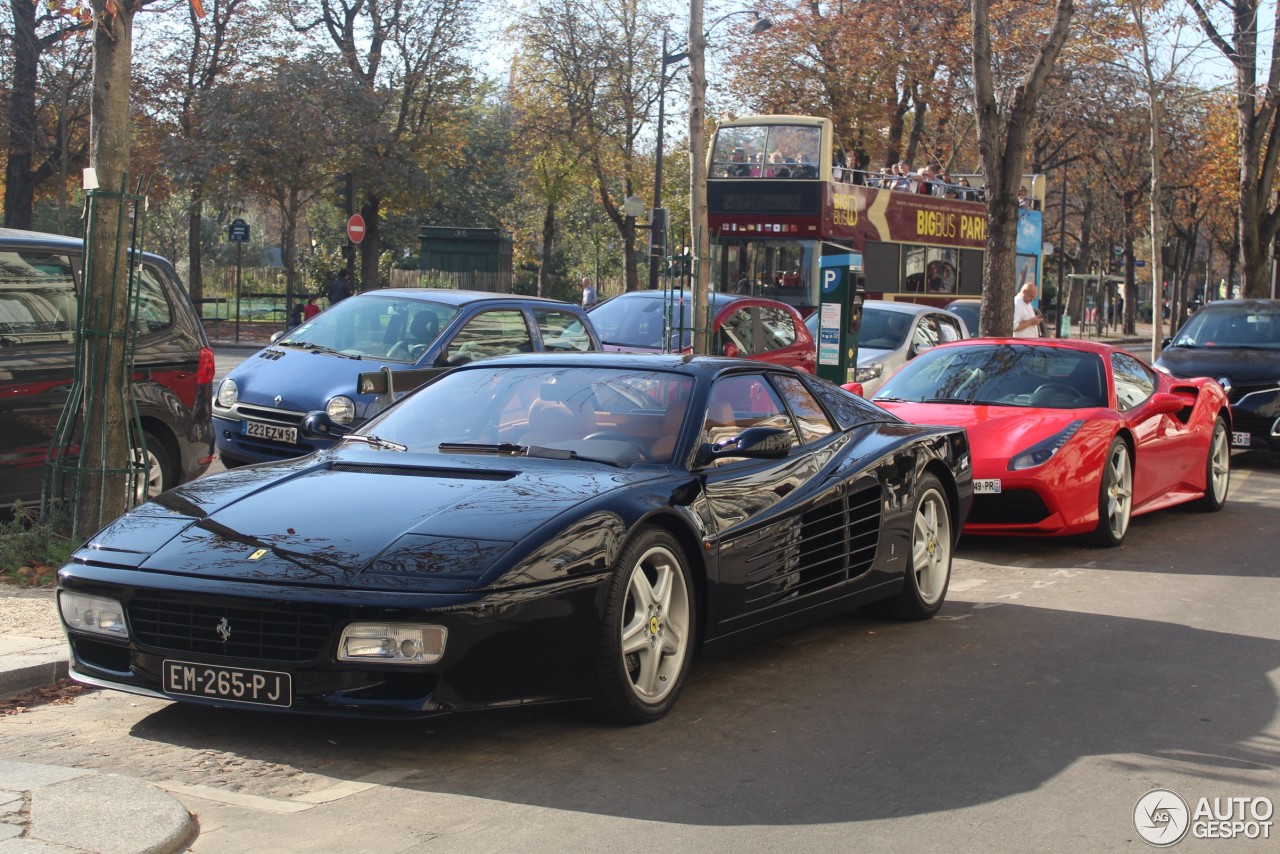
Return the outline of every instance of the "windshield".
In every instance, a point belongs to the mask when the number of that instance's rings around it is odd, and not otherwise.
[[[530,446],[574,451],[586,457],[669,463],[693,387],[692,377],[663,371],[603,369],[596,367],[498,367],[455,370],[410,396],[367,425],[362,432],[408,446],[409,451],[440,452],[441,442],[450,445],[445,452],[514,453]]]
[[[458,307],[426,300],[368,295],[361,295],[344,300],[292,330],[278,342],[277,346],[290,346],[337,351],[347,355],[407,362],[415,362],[457,313]]]
[[[1225,348],[1280,349],[1280,307],[1260,310],[1240,306],[1230,309],[1201,311],[1192,316],[1179,332],[1173,342],[1174,346],[1196,348]]]
[[[904,344],[910,331],[912,316],[905,313],[865,306],[858,334],[858,343],[861,348],[884,350],[896,350]]]
[[[1052,347],[1001,344],[933,349],[910,361],[876,393],[873,400],[899,400],[911,402],[948,402],[1025,407],[1070,409],[1107,406],[1109,397],[1104,384],[1104,365],[1097,354]]]
[[[619,296],[601,303],[590,311],[589,316],[603,343],[621,346],[659,350],[663,349],[664,334],[672,349],[678,349],[675,345],[679,339],[681,348],[691,346],[690,297],[674,291],[669,297],[632,296]]]

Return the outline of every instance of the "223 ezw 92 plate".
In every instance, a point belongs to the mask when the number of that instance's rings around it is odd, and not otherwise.
[[[974,495],[985,494],[997,494],[1001,493],[1001,480],[997,479],[975,479],[973,483],[974,491]]]
[[[252,421],[244,421],[243,431],[246,436],[291,444],[298,444],[298,431],[297,427],[275,425]]]
[[[217,700],[281,707],[291,707],[291,674],[283,672],[225,667],[166,659],[162,665],[163,690],[167,693]]]

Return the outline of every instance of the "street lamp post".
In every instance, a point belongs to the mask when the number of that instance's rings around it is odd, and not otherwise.
[[[703,25],[703,0],[690,0],[688,55],[690,86],[688,117],[690,149],[690,241],[693,251],[694,289],[694,310],[706,311],[710,293],[710,269],[706,175],[705,109],[706,93],[705,60],[707,33]],[[705,322],[694,337],[694,352],[708,354],[711,338],[709,324]],[[772,21],[752,11],[729,13],[717,20],[716,24],[734,14],[752,14],[757,19],[750,32],[756,35],[771,27]],[[695,329],[698,322],[695,316]]]

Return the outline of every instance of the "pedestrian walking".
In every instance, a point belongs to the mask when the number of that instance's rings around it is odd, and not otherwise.
[[[338,272],[337,277],[330,286],[329,293],[329,301],[331,306],[352,295],[353,291],[350,271],[344,268]]]

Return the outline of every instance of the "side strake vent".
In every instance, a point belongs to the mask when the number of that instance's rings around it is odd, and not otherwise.
[[[493,471],[440,467],[423,467],[367,464],[339,463],[332,466],[331,471],[384,475],[424,477],[440,479],[471,480],[501,482],[514,478],[516,473],[508,471]]]
[[[869,570],[874,560],[878,544],[880,527],[881,487],[877,484],[847,494],[842,498],[814,508],[803,517],[801,530],[800,563],[803,581],[813,583],[815,587],[856,577]]]

